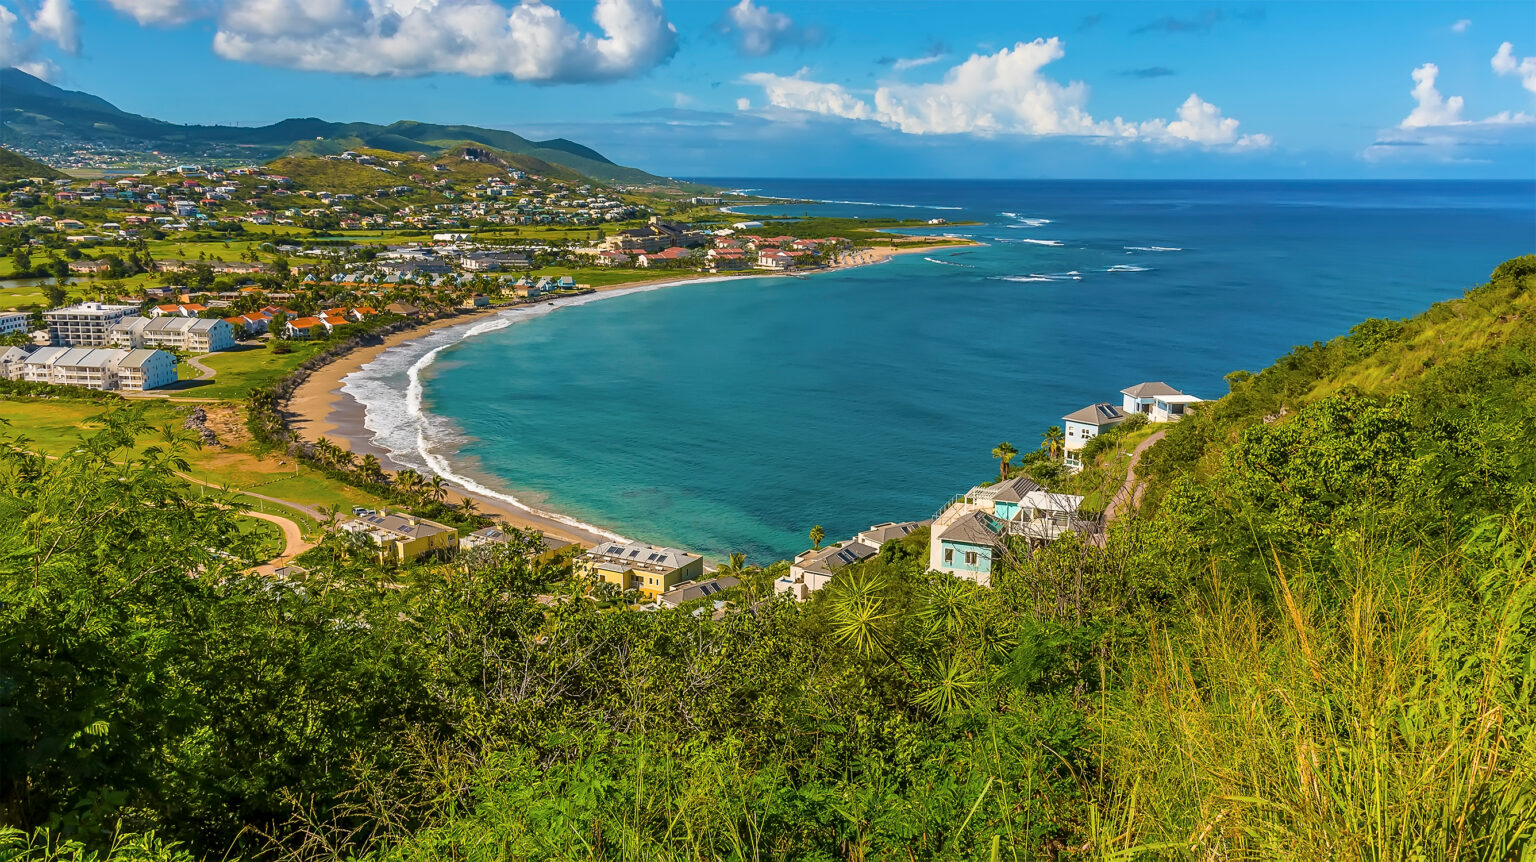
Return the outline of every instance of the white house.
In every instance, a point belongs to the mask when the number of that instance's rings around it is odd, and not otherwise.
[[[1123,396],[1122,409],[1126,414],[1141,413],[1145,415],[1151,413],[1153,402],[1157,396],[1178,395],[1182,393],[1163,382],[1144,382],[1120,391]]]
[[[1187,414],[1189,406],[1203,401],[1198,397],[1182,393],[1171,395],[1160,395],[1155,398],[1149,416],[1151,422],[1174,422],[1183,418]]]
[[[1105,401],[1079,409],[1063,417],[1065,437],[1064,447],[1065,453],[1065,462],[1069,467],[1080,468],[1081,463],[1076,454],[1092,439],[1108,428],[1125,421],[1126,413]]]

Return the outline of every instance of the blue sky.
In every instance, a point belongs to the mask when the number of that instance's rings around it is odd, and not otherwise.
[[[545,4],[514,0],[0,0],[0,61],[106,98],[126,110],[180,122],[261,124],[296,115],[379,122],[407,119],[508,128],[530,137],[565,136],[590,144],[621,162],[676,176],[1011,177],[1536,177],[1536,3],[1279,2],[1226,4],[964,2],[794,2],[783,0],[575,0]]]

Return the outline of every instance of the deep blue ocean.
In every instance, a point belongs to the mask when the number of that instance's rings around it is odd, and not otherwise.
[[[1064,414],[1150,379],[1205,397],[1221,396],[1230,370],[1263,368],[1295,345],[1335,337],[1366,317],[1406,317],[1461,293],[1510,256],[1536,252],[1536,185],[1529,183],[812,181],[716,179],[714,184],[824,203],[777,205],[757,212],[976,221],[922,229],[980,240],[982,245],[805,278],[758,278],[691,284],[506,315],[501,321],[437,333],[387,355],[347,381],[346,389],[366,405],[377,442],[402,462],[457,475],[520,501],[639,539],[697,550],[718,559],[736,550],[764,563],[798,553],[815,523],[833,540],[884,520],[928,517],[951,496],[996,472],[989,451],[1003,439],[1027,450]]]

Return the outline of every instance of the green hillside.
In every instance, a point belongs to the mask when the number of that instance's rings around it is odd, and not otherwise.
[[[639,184],[668,182],[643,171],[618,165],[589,147],[564,139],[533,141],[509,131],[459,125],[441,125],[402,120],[386,126],[368,123],[336,123],[313,118],[295,118],[260,127],[179,125],[125,112],[94,95],[60,89],[15,68],[0,70],[0,91],[6,95],[0,107],[0,143],[33,147],[43,151],[69,149],[82,142],[134,150],[170,152],[194,162],[211,158],[259,161],[291,153],[331,154],[360,147],[437,155],[467,144],[483,145],[505,153],[537,160],[603,181]]]
[[[0,183],[20,179],[43,178],[50,179],[65,178],[65,174],[43,163],[33,160],[0,146]]]
[[[892,540],[800,603],[774,593],[789,565],[727,564],[739,585],[671,610],[635,611],[520,533],[505,550],[390,568],[343,532],[325,538],[290,581],[242,575],[232,502],[178,483],[179,451],[122,405],[46,461],[11,439],[0,454],[0,574],[0,812],[0,857],[17,859],[208,860],[958,860],[1525,860],[1536,850],[1536,262],[1536,255],[1502,264],[1487,283],[1406,321],[1367,321],[1334,340],[1299,348],[1170,427],[1142,459],[1149,503],[1099,535],[1070,533],[1042,548],[1015,537],[999,547],[991,587],[927,571],[928,531]]]

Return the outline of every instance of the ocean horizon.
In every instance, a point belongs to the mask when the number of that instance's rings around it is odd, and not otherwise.
[[[700,551],[717,560],[738,550],[760,564],[797,554],[814,524],[835,541],[880,521],[931,517],[946,500],[997,471],[989,451],[1004,439],[1027,451],[1065,413],[1098,401],[1118,402],[1120,388],[1155,379],[1205,398],[1222,396],[1228,371],[1264,368],[1295,345],[1334,338],[1367,317],[1409,317],[1482,281],[1501,260],[1536,250],[1535,183],[1486,181],[842,181],[714,178],[712,184],[817,203],[779,204],[740,212],[848,217],[942,218],[947,222],[910,232],[952,234],[981,244],[802,278],[727,278],[602,294],[517,310],[425,337],[389,351],[347,379],[343,389],[363,405],[374,443],[396,460],[627,537]]]

